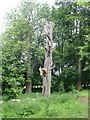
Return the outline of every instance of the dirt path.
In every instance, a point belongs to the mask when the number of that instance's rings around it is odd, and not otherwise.
[[[86,96],[82,96],[80,97],[79,98],[80,102],[87,104],[88,104],[88,97]]]

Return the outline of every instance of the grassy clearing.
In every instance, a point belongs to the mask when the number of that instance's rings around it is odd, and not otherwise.
[[[61,93],[53,93],[49,98],[43,97],[40,93],[36,93],[26,94],[19,96],[18,101],[14,101],[10,100],[6,102],[2,102],[2,108],[3,108],[0,112],[0,116],[2,112],[3,119],[4,118],[87,118],[88,116],[88,104],[84,103],[83,103],[78,99],[82,96],[88,96],[88,92],[87,90],[83,90],[83,91],[76,93],[72,93],[72,92],[60,94]]]

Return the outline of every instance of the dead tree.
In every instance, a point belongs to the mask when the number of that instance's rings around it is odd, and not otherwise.
[[[41,68],[39,68],[40,74],[43,78],[43,85],[42,94],[45,96],[50,96],[51,88],[51,75],[52,61],[52,50],[53,44],[52,35],[54,24],[53,22],[50,22],[46,24],[44,30],[46,38],[45,43],[45,55],[44,68],[39,67]]]

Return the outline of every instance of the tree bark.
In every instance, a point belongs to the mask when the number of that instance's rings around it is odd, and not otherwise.
[[[31,81],[32,83],[31,78],[31,67],[30,69],[31,65],[31,64],[29,60],[30,60],[30,57],[28,55],[27,62],[27,74],[26,87],[26,93],[30,93],[32,90],[32,84]]]
[[[44,67],[46,71],[46,75],[44,76],[43,77],[43,85],[42,94],[45,96],[50,96],[51,90],[51,75],[52,61],[52,50],[53,42],[52,37],[52,33],[54,25],[54,23],[50,22],[51,23],[47,23],[45,27],[46,42],[45,49],[45,58]]]
[[[32,90],[32,82],[31,77],[32,79],[31,75],[32,77],[31,73],[32,75],[31,64],[31,56],[30,45],[30,41],[29,43],[30,37],[27,41],[27,74],[26,87],[26,93],[30,93]]]
[[[80,60],[79,59],[78,65],[79,77],[77,88],[78,91],[80,91],[82,87],[81,84],[81,75],[82,65]]]
[[[32,89],[32,84],[28,82],[26,84],[26,93],[31,93]]]

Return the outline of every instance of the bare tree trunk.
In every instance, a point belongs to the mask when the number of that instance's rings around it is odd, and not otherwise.
[[[45,96],[50,96],[51,88],[51,75],[52,61],[52,50],[53,42],[52,37],[52,33],[54,25],[54,23],[52,22],[48,23],[47,23],[45,27],[45,34],[47,38],[46,39],[45,52],[45,56],[44,69],[41,69],[46,71],[42,71],[46,74],[42,74],[43,80],[43,85],[42,94]]]
[[[50,96],[51,86],[51,69],[52,61],[51,52],[47,57],[48,52],[46,52],[45,61],[44,67],[46,70],[46,75],[47,76],[43,77],[43,89],[42,92],[43,90],[43,95],[48,96]]]

